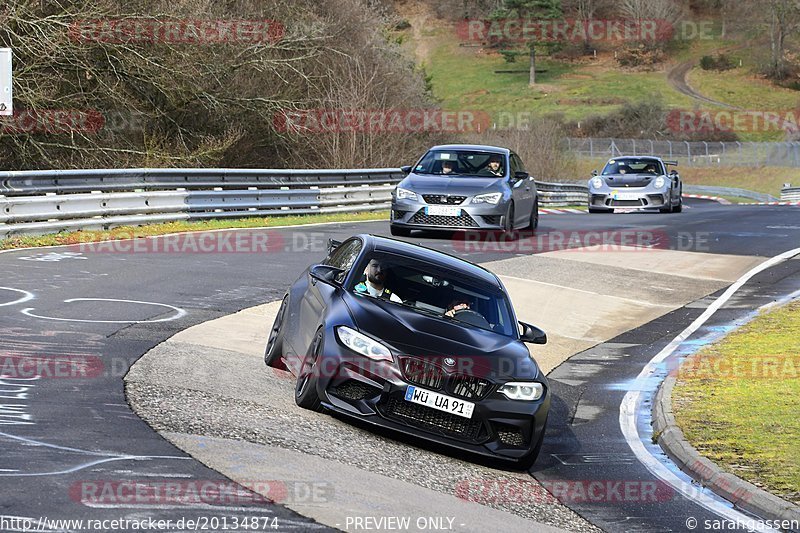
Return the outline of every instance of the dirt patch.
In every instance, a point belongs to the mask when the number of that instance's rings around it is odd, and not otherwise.
[[[419,0],[403,0],[395,3],[395,9],[397,13],[411,24],[411,30],[413,37],[414,52],[417,61],[420,65],[426,63],[430,56],[430,53],[437,40],[435,36],[431,35],[431,30],[436,29],[442,25],[450,26],[449,22],[439,19],[428,4]]]

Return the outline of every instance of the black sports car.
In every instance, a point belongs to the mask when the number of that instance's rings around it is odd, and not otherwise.
[[[357,235],[341,243],[332,242],[327,259],[303,272],[284,298],[269,337],[265,355],[266,365],[289,370],[296,377],[295,400],[301,407],[318,410],[325,409],[467,451],[516,463],[525,469],[534,463],[541,447],[550,404],[548,383],[524,343],[545,344],[546,336],[539,328],[517,321],[507,293],[497,276],[476,265],[440,252],[396,240],[369,235]]]

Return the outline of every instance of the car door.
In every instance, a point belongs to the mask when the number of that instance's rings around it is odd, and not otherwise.
[[[526,172],[524,165],[518,155],[512,152],[510,155],[511,165],[510,184],[515,205],[515,227],[527,224],[534,205],[535,189],[532,177],[519,180],[515,178],[516,172]]]
[[[309,272],[305,272],[306,289],[299,301],[297,334],[299,355],[302,357],[307,351],[320,324],[338,288],[334,286],[311,277]],[[355,238],[344,242],[330,254],[323,263],[344,270],[345,274],[340,276],[342,281],[352,267],[361,251],[363,245],[360,239]]]

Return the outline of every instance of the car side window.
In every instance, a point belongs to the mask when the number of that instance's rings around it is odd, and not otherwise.
[[[522,161],[520,157],[516,154],[512,154],[512,164],[514,164],[515,165],[517,170],[525,172],[526,170]]]
[[[509,158],[510,162],[510,176],[512,180],[516,174],[516,172],[522,170],[519,165],[518,160],[518,158],[514,155],[516,154],[511,154]]]
[[[361,240],[353,239],[342,244],[327,258],[324,264],[338,268],[339,268],[346,272],[351,269],[361,250],[362,246]]]

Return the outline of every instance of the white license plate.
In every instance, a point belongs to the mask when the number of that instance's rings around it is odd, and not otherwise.
[[[452,206],[427,206],[426,209],[426,215],[441,216],[457,217],[461,215],[461,208]]]
[[[405,400],[414,403],[422,405],[466,418],[471,418],[474,408],[474,403],[461,400],[430,391],[414,386],[408,386],[405,395]]]
[[[622,192],[620,193],[616,193],[614,196],[615,199],[620,200],[636,200],[640,199],[640,195],[636,193],[626,193]]]

